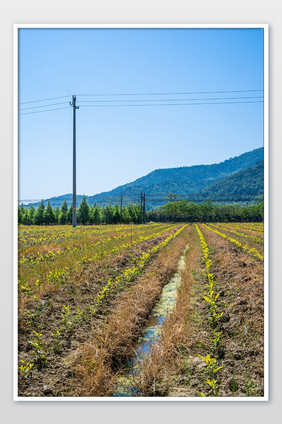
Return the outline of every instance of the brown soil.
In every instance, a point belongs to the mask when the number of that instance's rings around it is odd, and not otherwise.
[[[220,293],[218,300],[219,311],[224,313],[215,326],[211,326],[208,318],[209,310],[203,296],[206,279],[203,273],[203,263],[199,258],[199,242],[195,235],[190,237],[190,252],[188,252],[186,273],[183,277],[179,299],[174,312],[168,319],[164,326],[162,340],[154,347],[151,358],[145,363],[137,383],[142,396],[190,397],[205,396],[236,397],[264,396],[264,362],[263,333],[264,329],[263,274],[263,264],[252,258],[201,225],[200,227],[209,246],[212,263],[211,271],[215,278],[216,293]],[[206,381],[212,377],[208,374],[206,364],[199,356],[205,357],[209,355],[216,360],[216,367],[223,366],[215,375],[217,391],[212,390]],[[215,337],[213,331],[220,335],[220,342],[217,347],[212,341]]]
[[[34,363],[31,371],[25,375],[19,371],[19,379],[18,396],[68,396],[75,391],[74,384],[78,384],[75,374],[74,360],[80,352],[84,342],[89,339],[90,334],[94,339],[105,325],[108,316],[116,305],[117,300],[121,295],[120,291],[115,291],[107,298],[102,307],[94,316],[89,312],[98,293],[108,279],[117,275],[124,269],[133,265],[142,252],[159,243],[176,230],[167,231],[154,239],[142,243],[136,246],[128,254],[117,255],[95,264],[90,263],[77,271],[75,278],[56,290],[49,290],[34,300],[24,294],[19,300],[19,317],[18,350],[19,365],[29,363]],[[38,355],[31,353],[36,350],[32,344],[37,340],[41,341],[41,356],[46,357],[46,364],[37,360]],[[149,259],[152,266],[157,259],[156,254]],[[64,312],[65,307],[69,308],[64,320]],[[133,283],[127,283],[126,289],[130,289]],[[54,336],[59,330],[59,337]]]

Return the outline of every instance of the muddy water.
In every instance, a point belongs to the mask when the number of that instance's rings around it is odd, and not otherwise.
[[[162,325],[167,316],[174,310],[176,302],[178,287],[181,281],[181,271],[183,271],[185,267],[185,256],[189,246],[187,245],[178,263],[177,272],[174,274],[169,283],[164,286],[161,296],[159,301],[153,310],[149,318],[145,329],[137,344],[136,354],[128,364],[125,374],[119,378],[117,386],[113,396],[117,397],[120,396],[138,396],[138,388],[135,387],[133,378],[141,372],[143,360],[150,355],[153,344],[157,342],[160,337]]]

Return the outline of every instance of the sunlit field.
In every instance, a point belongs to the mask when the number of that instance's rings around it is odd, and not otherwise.
[[[18,241],[18,395],[25,397],[98,397],[112,396],[201,397],[255,397],[264,395],[264,287],[263,274],[264,256],[263,223],[223,223],[173,224],[153,223],[141,225],[101,225],[72,227],[67,225],[47,226],[19,226]],[[156,336],[142,360],[138,348],[156,306],[162,315]],[[160,305],[162,292],[175,275],[179,276],[175,304],[171,307]],[[185,264],[179,272],[179,259]]]

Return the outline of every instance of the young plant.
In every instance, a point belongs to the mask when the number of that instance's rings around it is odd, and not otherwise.
[[[60,339],[61,339],[61,334],[58,329],[56,332],[51,335],[53,340],[53,350],[56,354],[57,353],[61,350],[62,346]]]
[[[197,355],[206,363],[207,367],[207,371],[209,375],[213,378],[218,371],[222,368],[223,368],[222,366],[218,367],[216,367],[216,359],[211,357],[209,354],[205,356],[207,357],[202,357],[201,355]]]
[[[71,319],[71,306],[69,305],[67,306],[63,305],[63,317],[61,323],[63,324],[62,329],[61,327],[62,332],[66,333],[67,337],[69,338],[73,332],[74,330],[75,323],[73,319]]]
[[[212,389],[213,396],[219,396],[220,385],[219,387],[218,384],[218,380],[215,379],[217,372],[222,368],[224,368],[222,366],[218,367],[216,365],[216,359],[211,357],[209,354],[205,356],[207,357],[202,357],[201,355],[197,355],[206,363],[207,367],[206,371],[210,378],[206,380],[205,379],[205,383]]]
[[[35,355],[36,359],[36,363],[37,363],[39,368],[46,367],[47,363],[46,352],[46,347],[42,339],[42,334],[34,331],[34,333],[36,337],[34,341],[29,341],[29,342],[33,347],[35,349],[30,352],[34,355]]]
[[[213,395],[217,397],[218,396],[219,396],[220,385],[218,388],[217,382],[218,381],[214,379],[210,380],[208,380],[210,379],[206,380],[206,382],[212,390]]]
[[[22,360],[21,359],[22,364],[23,365],[19,366],[19,369],[21,377],[26,378],[29,376],[34,365],[34,363],[25,362]]]
[[[248,398],[249,397],[252,396],[251,391],[251,389],[255,389],[256,387],[252,381],[251,379],[249,383],[248,381],[245,377],[245,385],[247,393]],[[255,396],[256,394],[256,389],[255,391]]]
[[[220,335],[223,333],[221,332],[218,333],[212,329],[213,335],[214,333],[214,338],[209,338],[212,342],[215,350],[216,349],[219,347],[220,343]]]

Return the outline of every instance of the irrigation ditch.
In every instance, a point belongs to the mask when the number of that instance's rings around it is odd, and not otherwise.
[[[142,366],[144,359],[148,358],[155,343],[157,343],[161,336],[162,325],[167,317],[175,308],[179,286],[181,282],[181,274],[185,267],[186,262],[185,260],[186,254],[190,246],[187,244],[179,260],[177,270],[167,284],[163,288],[160,299],[152,311],[149,317],[145,328],[142,335],[137,342],[135,355],[127,361],[124,373],[118,378],[118,382],[113,393],[113,397],[128,397],[139,396],[139,391],[138,387],[135,383],[136,378],[142,373]]]

